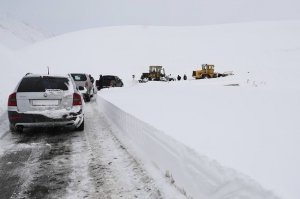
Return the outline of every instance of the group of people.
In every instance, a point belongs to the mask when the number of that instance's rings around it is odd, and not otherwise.
[[[178,82],[179,81],[181,80],[181,76],[179,74],[177,77]],[[186,80],[187,80],[187,77],[184,73],[183,79]]]
[[[103,79],[101,73],[99,76],[98,86],[98,90],[101,90],[103,87]],[[94,80],[95,81],[93,77],[92,78],[91,74],[89,74],[89,77],[93,85],[94,84]]]

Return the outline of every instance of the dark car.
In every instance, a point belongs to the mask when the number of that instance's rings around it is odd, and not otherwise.
[[[72,77],[68,75],[51,75],[29,74],[22,78],[11,95],[8,97],[8,107],[7,109],[10,129],[13,133],[15,131],[22,132],[23,128],[36,127],[67,127],[74,126],[76,130],[84,131],[84,103],[82,95],[77,89]]]
[[[124,85],[122,81],[118,76],[108,75],[104,75],[103,77],[102,75],[103,83],[103,88],[116,87],[123,87]],[[96,80],[96,85],[99,91],[99,80]]]

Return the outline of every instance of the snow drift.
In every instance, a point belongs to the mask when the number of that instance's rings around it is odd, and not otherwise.
[[[128,147],[133,149],[136,156],[143,161],[153,165],[161,171],[162,175],[164,174],[185,194],[189,197],[206,199],[221,199],[246,198],[250,199],[254,198],[259,199],[277,198],[272,193],[265,190],[256,182],[247,176],[239,173],[227,167],[223,167],[217,162],[206,157],[200,155],[190,148],[177,141],[163,132],[125,112],[111,103],[98,96],[97,100],[100,110],[104,112],[115,130],[117,137]]]

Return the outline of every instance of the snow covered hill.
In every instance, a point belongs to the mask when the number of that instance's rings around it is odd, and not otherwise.
[[[7,17],[0,17],[0,43],[5,46],[11,49],[16,50],[26,46],[30,45],[39,41],[53,37],[54,37],[54,35],[46,31],[41,29],[36,26],[25,21],[22,21],[14,18],[10,16],[5,16]]]
[[[124,88],[107,89],[99,92],[99,105],[108,104],[106,113],[110,113],[112,124],[119,130],[134,133],[128,137],[132,147],[149,154],[154,150],[151,144],[144,148],[150,139],[160,144],[155,149],[157,156],[149,156],[149,164],[162,168],[162,173],[170,172],[175,180],[175,184],[187,191],[187,195],[196,198],[232,198],[229,192],[237,189],[246,191],[235,197],[240,198],[281,198],[298,199],[300,195],[298,187],[300,176],[300,159],[298,154],[300,138],[297,123],[300,116],[299,91],[300,33],[300,21],[279,21],[277,22],[261,22],[195,27],[157,27],[133,26],[98,28],[75,32],[48,39],[14,52],[3,49],[16,63],[8,64],[13,70],[13,74],[8,72],[6,78],[0,80],[0,86],[3,98],[1,108],[5,110],[8,93],[3,93],[14,88],[21,76],[27,72],[46,73],[48,65],[51,73],[87,72],[98,78],[98,74],[110,74],[117,75],[126,83]],[[188,75],[188,81],[166,83],[158,82],[149,82],[145,84],[139,84],[131,78],[133,73],[138,78],[142,72],[147,72],[149,65],[162,65],[170,75]],[[230,77],[195,81],[191,76],[193,70],[198,70],[203,63],[213,63],[218,72],[233,71],[235,75]],[[166,150],[176,161],[169,167],[168,157],[161,156]],[[240,85],[238,87],[224,86],[232,83]],[[177,150],[173,142],[173,138],[180,146]],[[126,119],[118,117],[118,113],[123,114]],[[134,129],[127,130],[133,124]]]
[[[278,78],[296,74],[298,68],[294,66],[300,49],[297,41],[299,32],[299,21],[281,21],[279,22],[262,22],[194,27],[149,27],[137,26],[111,27],[85,30],[62,35],[30,46],[18,53],[25,59],[30,61],[35,70],[44,70],[46,66],[50,66],[52,72],[66,72],[85,69],[97,78],[100,73],[108,74],[115,71],[125,79],[131,79],[132,73],[139,77],[141,73],[147,71],[149,65],[161,65],[165,68],[166,72],[174,75],[181,74],[191,75],[192,71],[198,69],[202,63],[213,63],[216,67],[216,71],[221,72],[232,70],[236,73],[250,72],[278,84]],[[288,65],[289,70],[274,69],[274,66]],[[290,83],[296,79],[285,78],[284,82]],[[281,57],[285,59],[277,59]]]

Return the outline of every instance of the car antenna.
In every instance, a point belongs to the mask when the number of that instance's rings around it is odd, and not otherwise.
[[[49,66],[47,66],[48,70],[48,76],[49,74]]]

